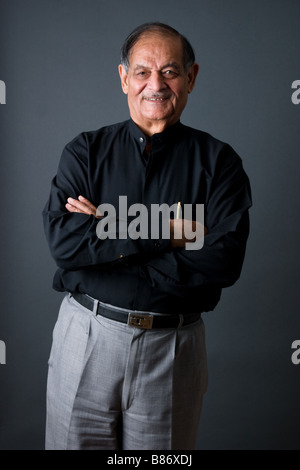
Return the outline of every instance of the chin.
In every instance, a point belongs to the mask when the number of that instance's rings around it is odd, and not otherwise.
[[[158,120],[163,120],[171,118],[173,113],[173,110],[167,109],[145,109],[144,116],[149,119]]]
[[[144,116],[146,119],[151,120],[157,121],[164,120],[171,120],[172,118],[172,114],[170,113],[145,113]]]
[[[148,116],[147,119],[153,121],[166,121],[170,119],[168,116],[159,116],[155,115],[157,116]]]

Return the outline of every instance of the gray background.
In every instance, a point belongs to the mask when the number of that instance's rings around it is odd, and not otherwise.
[[[291,363],[291,342],[300,338],[299,307],[299,141],[300,106],[291,104],[291,83],[299,78],[300,4],[299,0],[153,0],[149,2],[114,0],[0,0],[0,77],[7,85],[7,104],[0,106],[0,204],[1,254],[0,339],[7,343],[7,365],[0,367],[0,449],[43,449],[47,363],[53,328],[62,296],[51,289],[55,267],[44,237],[41,214],[64,145],[83,130],[90,130],[128,118],[127,102],[121,91],[117,72],[120,46],[129,32],[140,23],[157,20],[169,23],[188,37],[194,46],[200,67],[198,82],[182,118],[185,124],[202,129],[231,144],[241,156],[252,184],[254,206],[251,212],[252,229],[242,276],[236,285],[225,291],[221,302],[213,313],[205,314],[210,381],[198,437],[197,449],[300,449],[299,418],[300,367]]]

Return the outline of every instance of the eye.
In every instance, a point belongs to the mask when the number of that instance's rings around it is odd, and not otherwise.
[[[178,76],[178,73],[174,72],[176,71],[171,70],[167,70],[163,72],[163,75],[167,77],[168,78],[174,78]]]
[[[139,78],[143,79],[148,78],[146,77],[150,74],[146,71],[140,71],[136,73],[136,76]]]

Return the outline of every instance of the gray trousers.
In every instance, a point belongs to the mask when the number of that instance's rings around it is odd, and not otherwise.
[[[96,315],[76,302],[69,293],[63,300],[53,334],[53,342],[49,362],[47,400],[46,450],[194,450],[203,397],[207,387],[207,368],[204,325],[202,320],[180,329],[164,329],[142,330]]]

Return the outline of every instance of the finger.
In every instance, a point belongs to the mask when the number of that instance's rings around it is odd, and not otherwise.
[[[78,198],[78,200],[84,204],[88,207],[89,207],[91,211],[90,214],[94,215],[97,219],[98,217],[97,208],[86,198],[81,195]]]
[[[65,206],[68,211],[73,213],[77,213],[82,212],[73,205],[69,203],[68,202]]]
[[[77,210],[73,210],[73,212],[77,212],[84,213],[88,215],[94,214],[95,211],[94,208],[89,206],[84,203],[79,201],[72,198],[68,198],[67,202]]]
[[[87,199],[84,197],[80,195],[78,198],[79,201],[83,203],[91,209],[91,210],[96,211],[96,207]]]

